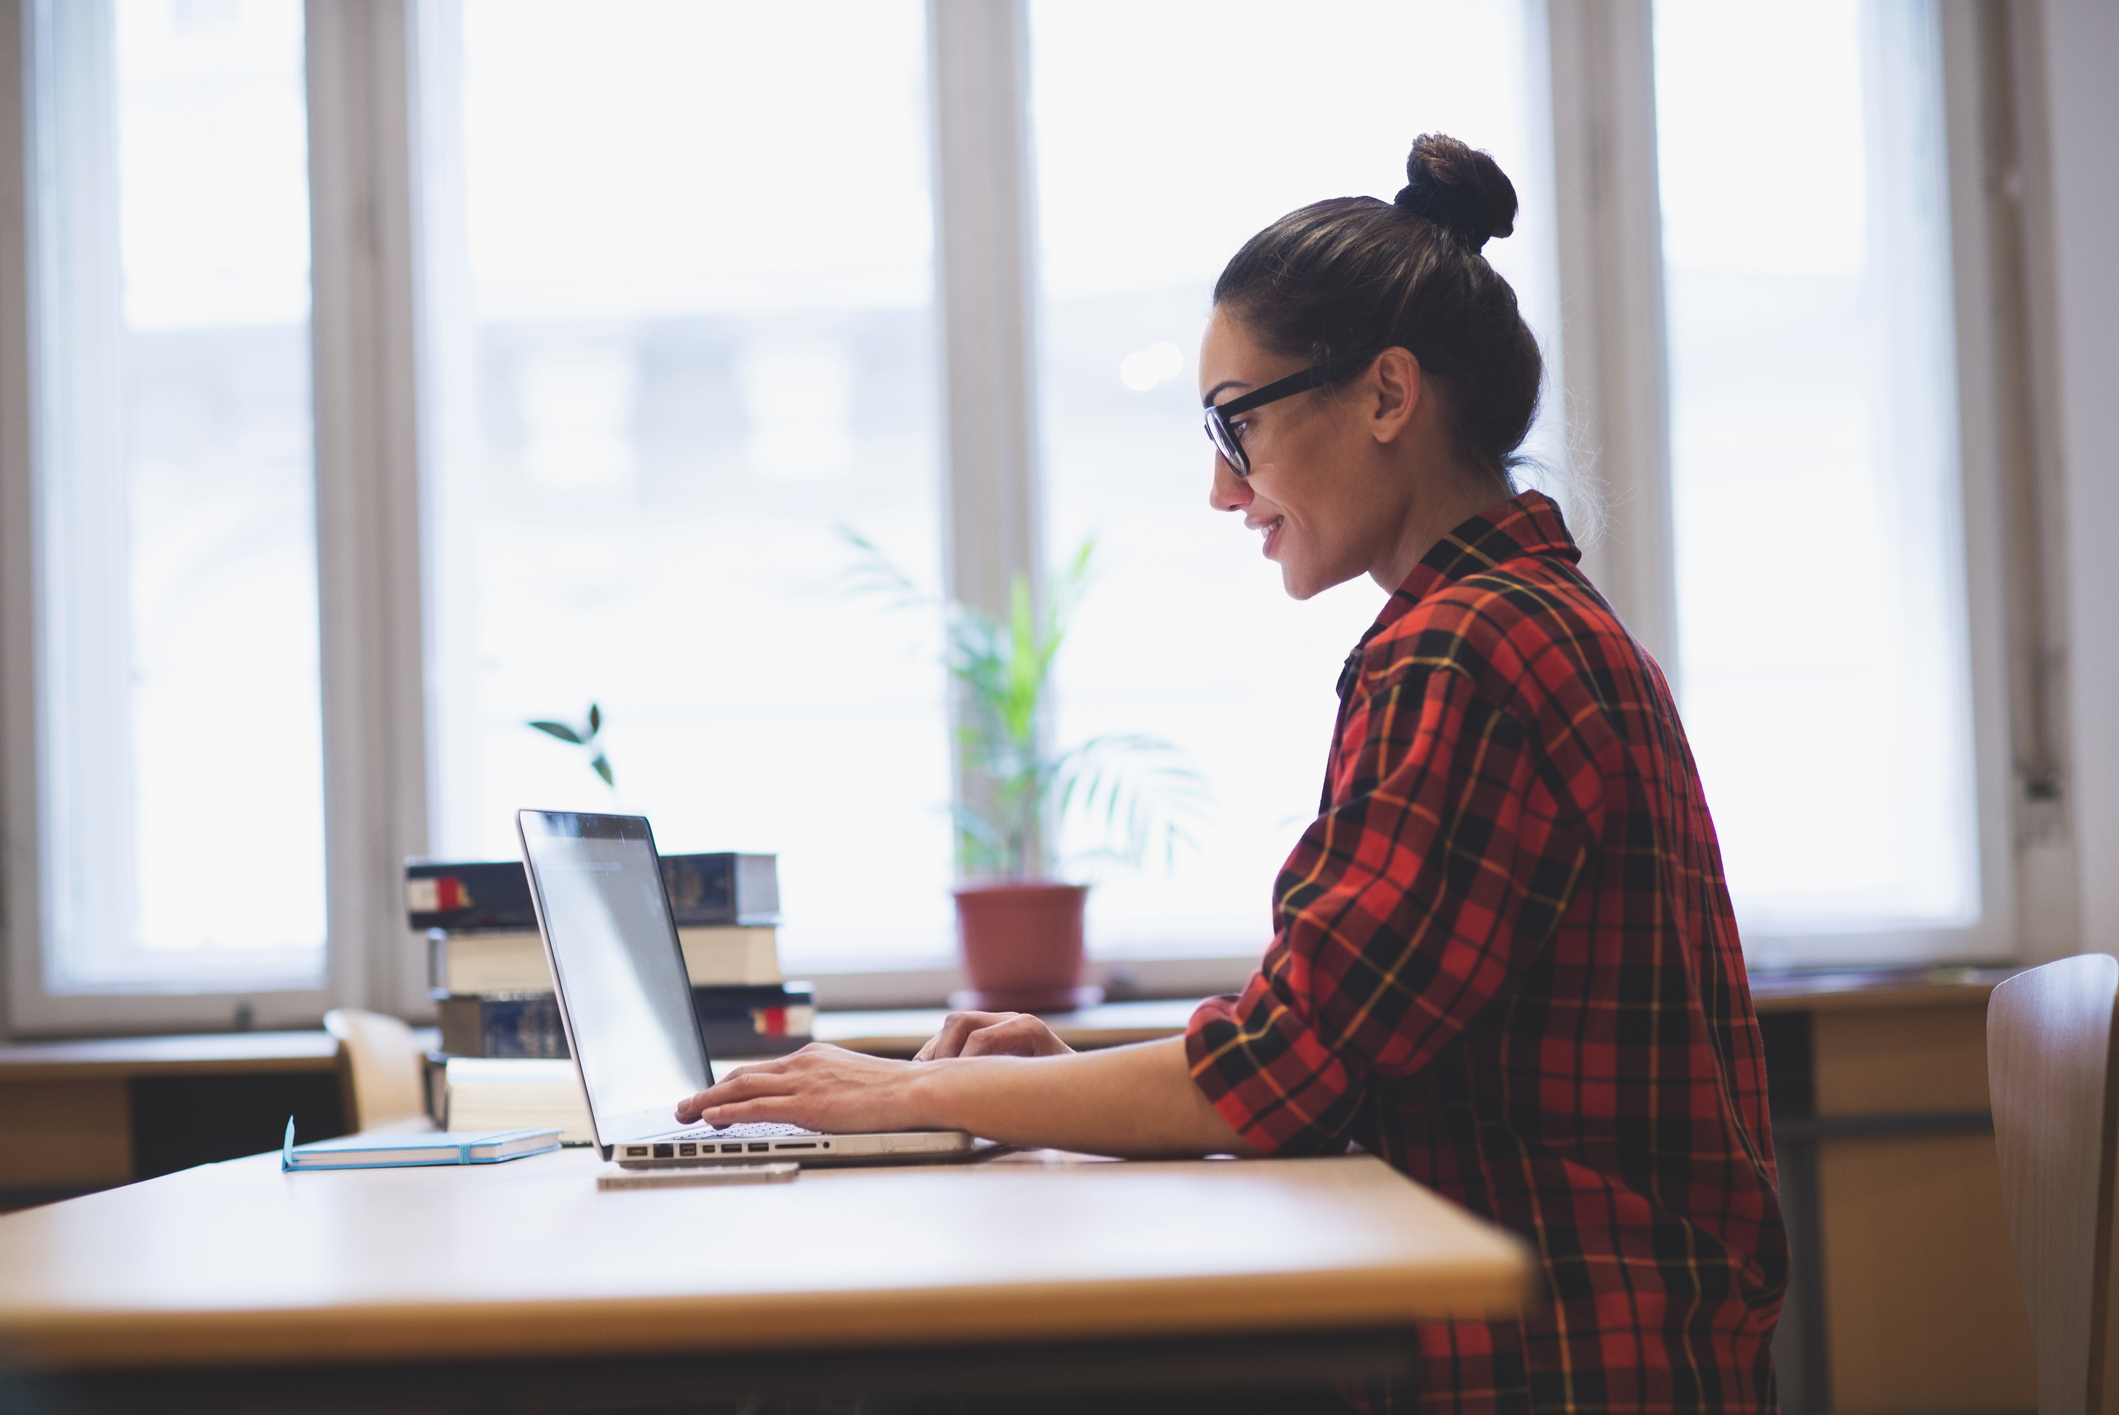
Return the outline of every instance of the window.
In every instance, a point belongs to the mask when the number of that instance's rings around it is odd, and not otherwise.
[[[1891,957],[1916,932],[1964,928],[1982,919],[1946,152],[1938,20],[1933,6],[1901,0],[1764,9],[1697,0],[1661,0],[1656,10],[1657,105],[1669,337],[1672,482],[1681,702],[1755,963],[1801,958],[1803,936],[1829,936],[1836,957]],[[1965,948],[1928,938],[1922,953]]]
[[[850,590],[850,527],[924,581],[940,578],[923,10],[910,0],[785,8],[684,3],[574,4],[471,0],[428,54],[428,307],[442,452],[429,470],[435,852],[470,859],[514,856],[514,811],[523,806],[643,811],[666,851],[737,849],[781,852],[785,954],[805,968],[838,957],[939,956],[949,945],[948,743],[936,631]],[[589,756],[526,726],[532,719],[580,720],[597,703],[615,790],[591,775]]]
[[[42,435],[35,469],[44,571],[40,624],[46,986],[56,992],[184,992],[317,987],[324,971],[325,910],[318,617],[309,374],[309,244],[302,6],[295,0],[69,0],[39,6],[34,164]]]
[[[1096,537],[1101,565],[1056,673],[1056,738],[1140,732],[1172,741],[1203,774],[1212,802],[1172,869],[1104,870],[1090,907],[1091,949],[1188,988],[1228,980],[1266,942],[1271,879],[1317,800],[1341,660],[1382,602],[1365,581],[1295,605],[1234,518],[1211,513],[1193,367],[1214,277],[1244,239],[1291,208],[1333,194],[1393,195],[1413,135],[1442,129],[1492,150],[1522,196],[1517,233],[1489,248],[1542,339],[1550,376],[1527,475],[1592,530],[1584,468],[1618,488],[1594,574],[1672,667],[1755,965],[2001,957],[2016,938],[2002,565],[2001,522],[2006,292],[1977,189],[1994,64],[1969,13],[1923,0],[1583,7],[1512,0],[825,1],[798,8],[666,0],[425,0],[408,7],[305,6],[297,0],[9,0],[31,62],[0,65],[31,222],[0,241],[0,788],[5,818],[9,1023],[30,1030],[225,1024],[238,998],[292,1024],[335,999],[415,1014],[425,1003],[419,941],[395,928],[404,855],[511,856],[517,807],[613,807],[650,814],[664,848],[780,851],[792,967],[924,1000],[950,945],[950,740],[937,622],[858,593],[850,528],[922,583],[965,583],[975,599]],[[581,721],[595,702],[613,786],[531,720]],[[936,228],[961,247],[938,283]]]
[[[1061,564],[1092,533],[1105,569],[1088,596],[1058,670],[1058,730],[1063,744],[1106,733],[1148,733],[1180,746],[1207,781],[1212,803],[1173,870],[1108,871],[1090,897],[1091,946],[1103,952],[1256,954],[1270,938],[1271,882],[1300,832],[1313,819],[1337,706],[1334,688],[1343,658],[1382,607],[1384,593],[1364,578],[1297,605],[1236,517],[1209,511],[1210,449],[1200,430],[1195,362],[1216,276],[1244,241],[1282,214],[1320,198],[1358,194],[1394,197],[1415,135],[1443,130],[1491,150],[1517,185],[1525,212],[1514,236],[1487,248],[1539,325],[1552,297],[1550,195],[1530,108],[1533,49],[1515,0],[1465,4],[1119,3],[1115,0],[1041,0],[1032,7],[1032,85],[1041,239],[1041,365],[1049,563]],[[1532,451],[1555,461],[1547,426]]]

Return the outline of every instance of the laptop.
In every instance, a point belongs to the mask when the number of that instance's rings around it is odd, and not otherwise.
[[[826,1134],[783,1123],[679,1127],[673,1117],[677,1102],[711,1085],[710,1060],[695,1009],[659,859],[646,818],[577,812],[521,810],[516,820],[535,913],[556,987],[558,1008],[589,1107],[596,1142],[604,1159],[631,1168],[791,1160],[807,1165],[945,1161],[977,1157],[994,1148],[961,1131]]]

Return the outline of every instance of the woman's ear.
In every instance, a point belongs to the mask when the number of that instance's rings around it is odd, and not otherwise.
[[[1425,397],[1425,380],[1417,359],[1405,348],[1394,346],[1383,351],[1369,370],[1372,399],[1370,405],[1371,433],[1379,443],[1395,442],[1413,421]]]

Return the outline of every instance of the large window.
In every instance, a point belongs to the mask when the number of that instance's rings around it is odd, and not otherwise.
[[[1343,658],[1383,605],[1384,592],[1363,578],[1298,605],[1236,517],[1209,510],[1210,451],[1199,425],[1196,356],[1216,275],[1245,240],[1280,215],[1323,197],[1396,194],[1414,136],[1442,130],[1491,151],[1515,180],[1525,208],[1515,236],[1487,248],[1541,325],[1552,294],[1550,178],[1529,106],[1537,69],[1517,0],[1422,4],[1364,1],[1131,4],[1110,0],[1041,0],[1032,7],[1033,89],[1041,244],[1042,389],[1049,558],[1058,564],[1093,533],[1104,566],[1060,663],[1058,729],[1064,743],[1106,733],[1148,733],[1180,746],[1205,779],[1212,801],[1173,870],[1106,871],[1090,900],[1092,946],[1103,952],[1258,952],[1269,939],[1272,880],[1315,810],[1337,705],[1333,690]]]
[[[324,971],[325,899],[316,559],[309,376],[309,260],[303,26],[300,0],[54,0],[38,7],[34,169],[40,385],[37,482],[43,575],[39,639],[45,985],[58,992],[214,991],[223,987],[316,987]]]
[[[911,0],[780,7],[659,0],[604,5],[468,0],[457,24],[427,31],[428,310],[440,452],[429,470],[435,852],[471,858],[514,856],[513,812],[523,806],[634,810],[652,817],[663,849],[779,851],[789,956],[807,968],[836,957],[939,956],[948,942],[948,743],[934,631],[850,590],[848,527],[930,583],[939,567],[923,10]],[[615,790],[591,773],[591,757],[527,726],[532,719],[583,720],[594,701]]]
[[[851,530],[921,583],[983,595],[1097,540],[1099,567],[1056,672],[1055,739],[1143,733],[1175,744],[1207,786],[1194,847],[1137,872],[1093,864],[1085,835],[1060,841],[1061,868],[1092,873],[1091,950],[1181,987],[1234,984],[1268,938],[1271,880],[1317,803],[1340,663],[1384,598],[1363,580],[1295,604],[1235,518],[1211,512],[1194,365],[1215,275],[1247,237],[1293,208],[1331,195],[1393,196],[1413,137],[1437,129],[1492,151],[1519,188],[1520,220],[1487,254],[1517,288],[1551,373],[1525,474],[1593,532],[1597,481],[1616,486],[1594,575],[1672,669],[1755,965],[2005,955],[2015,938],[2001,563],[2000,385],[1981,352],[1999,322],[1978,198],[1989,60],[1970,20],[1936,0],[1662,1],[1649,9],[1507,0],[821,0],[798,8],[700,0],[445,0],[347,8],[288,0],[0,0],[28,46],[0,88],[30,119],[16,161],[31,220],[0,235],[0,274],[32,294],[26,316],[1,303],[0,447],[0,773],[12,1024],[27,1030],[180,1025],[308,1018],[327,998],[414,1013],[426,1004],[420,941],[397,927],[405,856],[509,857],[519,806],[613,808],[649,814],[665,849],[779,852],[786,958],[841,1003],[883,986],[936,992],[951,943],[950,720],[938,619],[860,592]],[[593,751],[529,726],[584,720],[597,705]]]
[[[1661,0],[1656,9],[1657,102],[1669,331],[1672,472],[1682,703],[1745,931],[1758,938],[1871,934],[1834,945],[1844,957],[1891,945],[1882,933],[1961,928],[1981,918],[1947,171],[1937,13],[1919,0],[1843,0],[1768,9],[1700,0]],[[1787,946],[1761,943],[1768,962]]]

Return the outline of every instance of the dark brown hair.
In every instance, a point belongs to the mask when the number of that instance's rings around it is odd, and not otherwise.
[[[1286,215],[1253,237],[1230,261],[1216,284],[1214,298],[1272,352],[1314,363],[1344,355],[1404,346],[1442,386],[1460,460],[1507,486],[1538,405],[1543,363],[1535,338],[1521,317],[1514,291],[1480,253],[1488,238],[1511,234],[1518,201],[1512,184],[1491,156],[1443,134],[1417,137],[1407,163],[1408,185],[1389,203],[1368,196],[1320,201]]]

